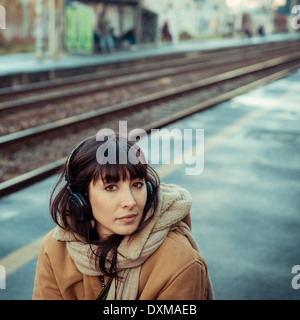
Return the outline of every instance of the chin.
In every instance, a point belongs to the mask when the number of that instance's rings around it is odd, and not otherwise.
[[[127,228],[122,230],[118,230],[118,232],[116,232],[117,234],[125,236],[131,235],[133,233],[137,230],[138,226],[130,228]]]

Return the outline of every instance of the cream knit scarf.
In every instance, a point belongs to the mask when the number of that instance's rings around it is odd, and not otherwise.
[[[161,245],[171,230],[175,230],[186,236],[194,249],[198,250],[197,246],[191,234],[190,228],[183,220],[190,224],[191,195],[185,190],[176,185],[162,183],[160,186],[159,197],[159,205],[151,222],[144,228],[142,232],[134,236],[125,236],[118,248],[117,263],[117,271],[122,280],[118,281],[117,294],[117,298],[121,300],[135,300],[137,297],[140,271],[143,264]],[[67,249],[75,264],[79,271],[85,275],[98,276],[102,274],[95,268],[95,256],[91,254],[90,248],[88,244],[77,241],[73,235],[59,227],[56,227],[53,238],[59,241],[67,241]],[[107,300],[112,300],[115,296],[115,285],[114,280],[110,288],[108,295]],[[97,249],[92,246],[94,251]]]

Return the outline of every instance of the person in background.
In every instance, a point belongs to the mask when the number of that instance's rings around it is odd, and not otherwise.
[[[115,47],[114,40],[111,33],[111,29],[107,20],[103,17],[101,18],[100,18],[98,26],[100,38],[100,46],[101,52],[109,52],[114,51]]]
[[[265,33],[264,28],[261,24],[258,29],[258,34],[261,36],[265,36]]]
[[[162,31],[162,40],[168,42],[172,43],[170,42],[172,42],[172,38],[171,34],[169,30],[168,22],[166,21],[163,26]]]

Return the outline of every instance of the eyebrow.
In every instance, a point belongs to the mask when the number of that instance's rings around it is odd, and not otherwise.
[[[124,181],[129,180],[129,181],[140,180],[145,180],[145,178],[143,177],[132,177],[134,178],[124,179],[125,180],[121,179],[116,180],[114,179],[101,179],[104,184],[112,183],[116,183],[120,181]]]

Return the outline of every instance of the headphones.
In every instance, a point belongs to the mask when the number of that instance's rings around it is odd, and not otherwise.
[[[89,221],[93,218],[91,205],[88,199],[80,193],[72,191],[72,185],[70,177],[70,170],[69,168],[72,161],[76,152],[89,138],[87,138],[81,142],[78,146],[73,149],[67,161],[66,168],[65,179],[68,185],[67,188],[70,194],[68,200],[69,209],[78,221]],[[153,189],[152,184],[148,181],[146,181],[147,193],[147,197],[146,206],[151,199],[153,194]]]

